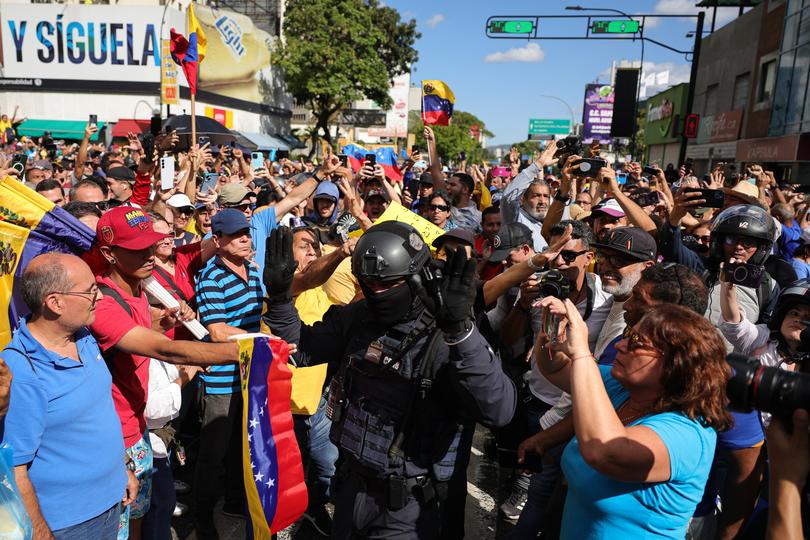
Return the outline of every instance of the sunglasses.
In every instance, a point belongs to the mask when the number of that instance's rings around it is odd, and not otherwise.
[[[623,340],[627,341],[627,348],[628,352],[634,352],[642,348],[661,352],[660,349],[651,344],[651,343],[637,332],[631,327],[625,327],[622,336]]]
[[[446,212],[450,210],[450,207],[446,205],[440,205],[430,204],[429,206],[430,210],[437,211],[441,211]]]
[[[104,212],[108,210],[109,208],[109,202],[107,201],[100,201],[93,203],[99,211]]]
[[[710,243],[711,238],[710,235],[703,235],[699,236],[695,236],[695,237],[699,242],[704,243]]]
[[[758,242],[756,239],[748,237],[735,235],[726,235],[724,239],[724,244],[731,246],[737,245],[741,245],[746,248],[752,248],[758,246]]]
[[[251,203],[241,203],[243,204],[229,205],[222,205],[226,208],[230,208],[239,210],[243,212],[244,212],[251,207]]]
[[[558,253],[562,258],[566,264],[570,264],[576,260],[579,256],[588,252],[588,250],[576,251],[567,250],[563,250]]]
[[[606,255],[606,254],[597,252],[595,259],[597,264],[603,264],[606,262],[614,268],[618,269],[641,261],[621,255]]]

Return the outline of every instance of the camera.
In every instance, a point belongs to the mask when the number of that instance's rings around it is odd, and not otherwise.
[[[581,142],[577,136],[569,136],[557,141],[557,148],[552,158],[558,159],[558,165],[561,169],[565,165],[565,161],[572,155],[581,155],[582,153]]]
[[[557,270],[550,270],[539,275],[539,293],[541,297],[546,297],[551,296],[564,301],[568,296],[570,292],[571,286],[570,280]]]
[[[599,158],[585,158],[572,163],[572,167],[574,167],[573,174],[576,176],[594,176],[601,168],[609,166],[606,160]]]
[[[745,263],[725,263],[722,271],[721,280],[732,284],[754,288],[758,287],[765,276],[765,270],[764,266],[756,265]]]
[[[151,133],[147,133],[142,135],[142,144],[144,155],[144,163],[153,163],[154,152],[155,148],[155,137]]]
[[[749,412],[754,409],[770,413],[788,419],[797,408],[810,409],[810,374],[785,371],[776,367],[765,367],[756,359],[733,353],[727,356],[727,361],[732,368],[734,373],[727,383],[727,394],[732,409]]]

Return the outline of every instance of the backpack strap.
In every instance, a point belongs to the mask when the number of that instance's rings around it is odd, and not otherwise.
[[[585,275],[586,281],[586,288],[587,298],[586,309],[582,319],[585,321],[587,321],[591,314],[594,306],[595,292],[595,278],[593,274],[587,271]]]
[[[115,300],[117,304],[123,308],[130,317],[134,317],[132,311],[130,307],[123,298],[117,290],[104,284],[98,284],[98,288],[101,293],[106,296],[109,296]]]
[[[158,273],[169,285],[174,293],[182,300],[187,303],[189,302],[185,295],[168,272],[164,269],[157,265],[154,266],[154,271]]]
[[[757,294],[759,313],[756,324],[767,324],[772,314],[779,296],[779,289],[778,284],[766,271],[765,278],[760,283],[757,289]]]

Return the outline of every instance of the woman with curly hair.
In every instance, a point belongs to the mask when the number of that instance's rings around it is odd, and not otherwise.
[[[626,329],[623,339],[616,344],[617,356],[612,367],[598,365],[589,350],[586,324],[571,302],[546,297],[540,303],[547,313],[560,318],[560,334],[553,339],[541,333],[534,348],[541,372],[552,382],[572,395],[575,436],[563,452],[562,465],[569,487],[565,505],[561,537],[571,539],[618,538],[684,538],[690,518],[702,496],[715,451],[716,431],[727,429],[731,423],[724,389],[730,373],[721,336],[708,320],[684,307],[666,304],[653,308],[638,323]]]

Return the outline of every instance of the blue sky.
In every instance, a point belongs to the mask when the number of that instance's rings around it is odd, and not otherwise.
[[[596,81],[607,82],[611,60],[639,60],[641,53],[640,41],[555,40],[500,40],[487,38],[484,30],[487,17],[498,15],[535,15],[584,14],[565,10],[565,6],[575,4],[591,7],[609,7],[630,13],[696,13],[695,0],[569,0],[505,0],[498,2],[479,0],[385,0],[386,4],[397,9],[404,19],[415,19],[422,36],[416,44],[420,58],[412,73],[412,84],[422,79],[442,79],[454,90],[457,108],[473,113],[482,119],[495,136],[488,144],[502,144],[525,140],[529,118],[570,118],[568,108],[558,101],[539,96],[552,95],[567,101],[573,109],[578,123],[581,119],[585,84]],[[692,40],[685,35],[694,28],[695,18],[648,20],[644,35],[682,50],[691,50]],[[689,65],[683,56],[647,43],[644,56],[646,74],[669,69],[671,82],[688,81]],[[584,35],[587,21],[583,20],[541,22],[541,35]],[[737,8],[718,9],[718,28],[737,15]],[[706,27],[708,32],[711,16],[709,12]]]

